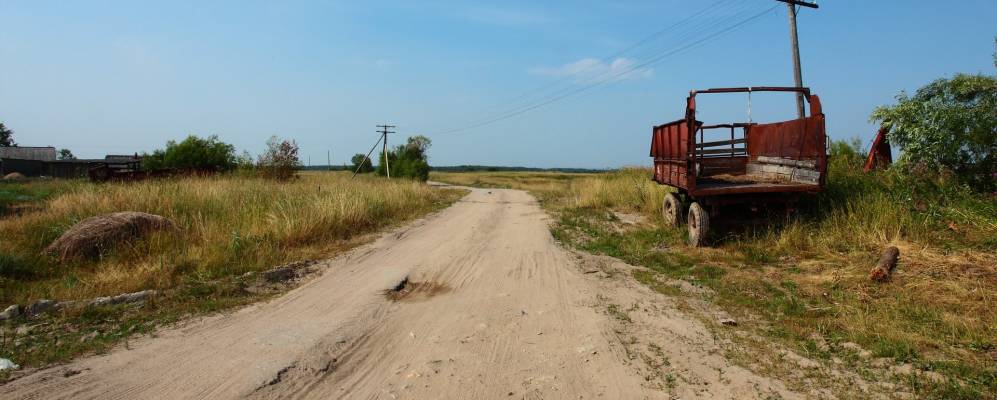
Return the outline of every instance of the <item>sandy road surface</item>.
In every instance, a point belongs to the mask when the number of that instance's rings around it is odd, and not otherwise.
[[[729,364],[721,357],[706,328],[673,307],[670,299],[649,291],[624,274],[611,273],[613,268],[627,268],[608,258],[589,258],[563,250],[550,236],[545,215],[531,196],[521,191],[476,189],[457,205],[384,236],[374,243],[328,262],[321,275],[279,298],[232,313],[198,320],[105,354],[36,372],[0,387],[0,398],[321,398],[376,399],[601,398],[610,399],[677,398],[761,398],[776,392],[784,398],[798,397],[780,384]],[[384,294],[407,278],[409,294],[394,302]],[[627,319],[606,310],[610,303],[629,308]]]

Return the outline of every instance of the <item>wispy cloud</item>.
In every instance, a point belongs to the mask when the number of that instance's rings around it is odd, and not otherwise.
[[[635,60],[621,57],[608,62],[593,58],[586,58],[556,67],[538,67],[530,69],[529,72],[535,75],[562,77],[573,77],[580,82],[607,81],[618,81],[623,80],[649,78],[653,76],[653,69],[646,67],[638,67]]]

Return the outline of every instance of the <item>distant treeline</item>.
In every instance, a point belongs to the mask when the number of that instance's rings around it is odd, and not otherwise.
[[[348,165],[334,165],[330,166],[326,165],[313,165],[309,166],[301,166],[299,170],[314,170],[327,171],[331,170],[338,171],[347,170],[351,170],[351,167]]]
[[[511,166],[493,166],[471,165],[460,165],[456,166],[431,166],[431,170],[446,172],[497,172],[501,171],[520,172],[550,172],[573,173],[599,173],[608,172],[611,170],[605,169],[567,168],[539,168]]]

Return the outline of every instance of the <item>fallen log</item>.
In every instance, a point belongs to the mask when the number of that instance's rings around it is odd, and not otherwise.
[[[899,258],[899,251],[897,247],[893,246],[888,246],[884,251],[873,269],[871,270],[869,275],[871,280],[878,282],[884,282],[888,280],[895,269]]]

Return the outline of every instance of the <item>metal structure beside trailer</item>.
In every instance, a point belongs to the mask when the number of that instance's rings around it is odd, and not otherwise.
[[[653,181],[674,187],[677,193],[666,195],[661,208],[666,221],[676,226],[688,222],[690,243],[695,246],[702,245],[709,231],[709,219],[721,215],[724,206],[739,205],[770,208],[777,206],[791,212],[798,195],[818,193],[825,187],[827,166],[827,140],[824,116],[818,96],[810,93],[809,88],[783,87],[745,87],[712,89],[690,92],[684,118],[653,127],[650,154],[654,163]],[[749,109],[751,92],[790,92],[802,94],[809,104],[809,116],[773,123],[743,122],[707,125],[696,119],[696,96],[700,94],[731,93],[749,93]],[[729,139],[706,141],[706,132],[729,132]]]

